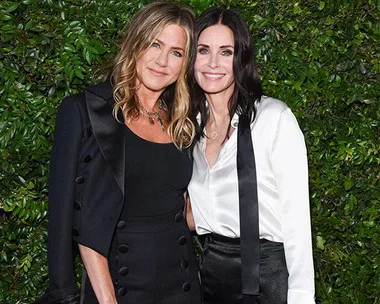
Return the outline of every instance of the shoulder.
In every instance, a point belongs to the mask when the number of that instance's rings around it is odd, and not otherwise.
[[[78,105],[78,103],[85,103],[85,96],[84,92],[80,92],[80,93],[75,94],[65,97],[62,101],[60,107],[77,107]]]
[[[260,102],[257,107],[257,115],[264,116],[262,115],[275,116],[281,116],[282,113],[286,111],[290,111],[290,109],[285,102],[282,101],[278,99],[266,96],[263,96]]]
[[[278,99],[266,96],[262,96],[261,100],[257,105],[257,110],[256,117],[253,123],[256,126],[264,124],[267,128],[274,125],[277,125],[281,118],[288,113],[292,114],[290,108],[286,104],[286,103]]]
[[[251,126],[252,132],[256,134],[261,137],[265,137],[269,140],[273,140],[277,135],[280,129],[285,131],[296,130],[300,130],[296,119],[290,108],[288,107],[286,103],[280,100],[271,97],[263,96],[260,102],[257,106],[257,113],[256,117]]]
[[[113,88],[111,83],[110,80],[106,80],[106,81],[87,87],[85,91],[87,93],[93,94],[100,97],[105,100],[109,101],[113,100]]]
[[[270,97],[264,96],[259,104],[257,108],[258,109],[257,114],[257,119],[264,120],[267,122],[270,121],[273,123],[277,124],[281,122],[286,122],[298,125],[297,120],[294,114],[287,104],[280,100]]]
[[[78,110],[82,112],[86,110],[86,104],[90,98],[91,101],[92,96],[95,95],[107,101],[113,100],[113,93],[111,83],[108,81],[100,83],[89,86],[82,92],[65,97],[62,101],[59,107],[59,112],[66,111],[73,111]]]
[[[82,105],[82,108],[85,103],[85,97],[84,92],[72,95],[65,97],[59,105],[58,108],[58,115],[63,115],[67,114],[68,115],[72,115],[78,112],[79,112],[80,105]]]

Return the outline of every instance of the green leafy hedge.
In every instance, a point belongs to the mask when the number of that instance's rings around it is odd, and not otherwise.
[[[247,21],[252,31],[266,94],[286,101],[296,114],[306,137],[309,155],[313,234],[316,277],[317,303],[380,303],[380,198],[379,91],[380,51],[379,6],[377,1],[316,0],[294,1],[235,1],[189,0],[180,2],[189,5],[197,13],[211,6],[223,5],[239,10]],[[46,254],[47,186],[50,151],[57,105],[63,97],[81,90],[87,85],[96,81],[96,71],[114,52],[118,34],[130,17],[148,1],[84,0],[27,0],[15,2],[3,0],[0,4],[0,131],[0,207],[7,212],[0,217],[0,303],[29,303],[46,288],[47,261]]]

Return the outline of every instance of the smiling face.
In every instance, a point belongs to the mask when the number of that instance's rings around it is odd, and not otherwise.
[[[234,88],[234,74],[233,69],[234,47],[234,35],[228,26],[218,24],[209,27],[202,31],[199,37],[197,47],[197,56],[194,66],[195,74],[195,78],[200,87],[203,89],[206,95],[216,94],[225,96],[229,99],[232,95]]]
[[[176,24],[172,24],[165,27],[155,41],[151,44],[149,48],[143,52],[137,60],[136,64],[137,74],[137,93],[142,94],[157,93],[161,94],[167,87],[178,79],[181,71],[185,52],[186,38],[186,34],[183,28]]]

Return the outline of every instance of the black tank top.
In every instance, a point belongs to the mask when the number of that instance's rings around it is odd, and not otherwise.
[[[121,218],[134,217],[148,217],[161,215],[169,212],[182,205],[184,201],[183,194],[190,180],[192,173],[192,164],[187,152],[178,150],[173,143],[157,143],[146,140],[140,137],[126,127],[125,130],[126,141],[125,200]]]

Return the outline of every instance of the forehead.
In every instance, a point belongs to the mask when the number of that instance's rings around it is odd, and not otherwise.
[[[234,46],[234,37],[233,33],[230,28],[224,25],[219,24],[208,27],[201,32],[199,36],[198,43],[202,44],[211,45],[230,45]]]
[[[187,39],[186,38],[186,33],[183,27],[180,26],[176,24],[170,24],[165,26],[159,34],[156,39],[157,39],[166,44],[173,47],[179,47],[184,48]]]

